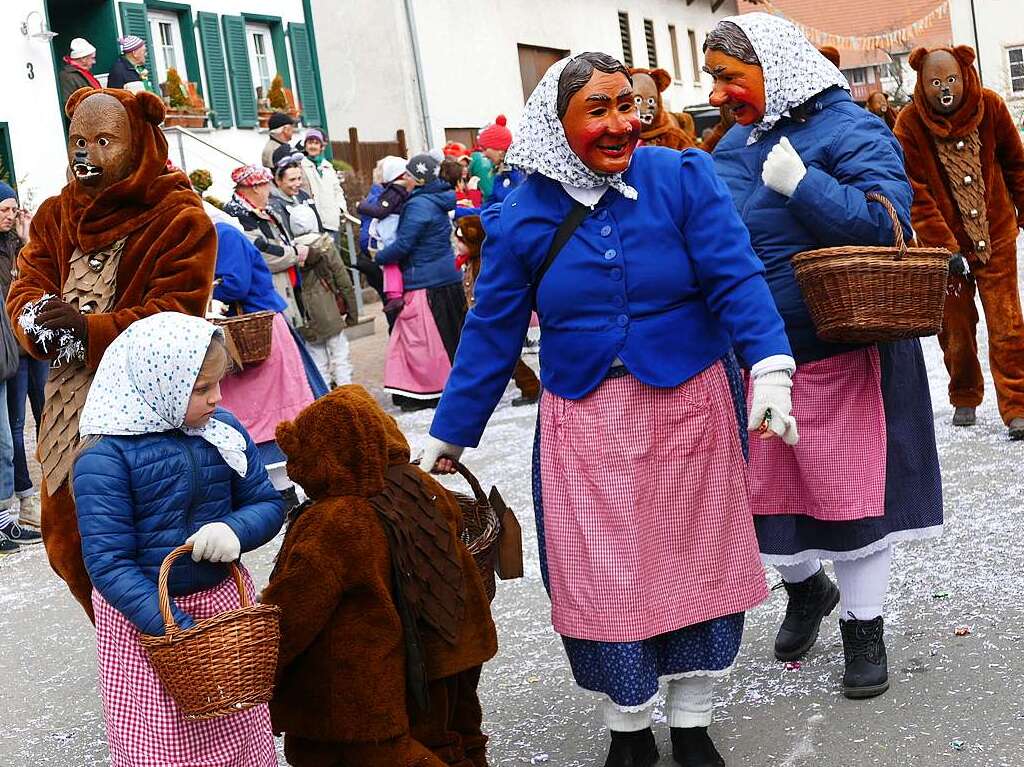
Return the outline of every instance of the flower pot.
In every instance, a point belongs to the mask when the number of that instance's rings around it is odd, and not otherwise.
[[[207,113],[199,112],[172,111],[168,110],[163,123],[165,127],[169,127],[176,126],[184,128],[201,128],[205,126],[207,121]]]

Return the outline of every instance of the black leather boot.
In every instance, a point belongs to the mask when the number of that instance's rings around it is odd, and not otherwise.
[[[840,620],[840,627],[844,645],[845,671],[843,678],[843,692],[846,697],[852,699],[870,698],[883,694],[889,687],[883,621],[881,616],[869,621],[858,620],[851,615],[851,620]]]
[[[611,744],[604,767],[651,767],[658,762],[659,755],[651,727],[639,731],[631,732],[610,731],[611,739]]]
[[[821,621],[834,610],[840,599],[839,588],[828,578],[822,566],[816,574],[803,581],[792,583],[783,581],[782,585],[788,593],[788,601],[786,614],[776,637],[774,653],[779,661],[790,661],[798,659],[812,647],[818,637]]]
[[[682,728],[672,727],[671,732],[671,738],[673,750],[673,759],[680,765],[684,767],[725,767],[725,762],[707,733],[707,727],[696,727]]]

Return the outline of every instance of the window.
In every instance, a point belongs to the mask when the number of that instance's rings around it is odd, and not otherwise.
[[[569,55],[568,50],[548,48],[518,44],[518,53],[522,84],[525,103],[550,66]]]
[[[658,68],[658,63],[653,22],[648,19],[644,19],[644,25],[645,37],[648,56],[648,63],[650,68]]]
[[[273,77],[276,73],[276,63],[272,66],[271,61],[273,53],[270,30],[266,25],[246,25],[246,33],[253,84],[256,90],[257,99],[267,99]]]
[[[862,85],[866,83],[866,76],[865,69],[861,68],[855,68],[857,69],[852,69],[847,72],[851,82],[854,85]]]
[[[175,68],[184,81],[188,79],[183,65],[182,50],[182,43],[180,35],[180,27],[177,16],[171,13],[150,11],[148,17],[151,39],[153,43],[154,50],[150,52],[150,58],[155,68],[154,74],[158,83],[166,82],[168,69]]]
[[[1008,50],[1010,72],[1011,90],[1015,93],[1019,93],[1024,92],[1024,47],[1016,47]]]
[[[628,13],[624,12],[618,12],[619,29],[623,52],[623,62],[626,67],[633,67],[634,63],[633,58]]]
[[[668,28],[671,46],[673,69],[673,76],[676,81],[680,81],[682,77],[676,29],[674,25],[669,25]]]
[[[695,30],[690,29],[688,32],[688,37],[692,61],[694,82],[699,85],[701,82],[702,62],[697,43],[697,35]]]

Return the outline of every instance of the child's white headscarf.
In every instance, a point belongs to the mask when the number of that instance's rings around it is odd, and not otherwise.
[[[551,65],[529,98],[518,125],[514,140],[507,153],[505,160],[508,164],[530,173],[536,172],[551,179],[578,188],[589,189],[608,186],[618,191],[628,199],[637,199],[637,190],[624,181],[621,173],[606,176],[598,174],[588,168],[570,148],[557,112],[558,83],[560,75],[572,58],[565,58]]]
[[[242,477],[247,475],[246,439],[238,430],[213,418],[203,428],[193,429],[183,425],[189,400],[213,335],[223,335],[222,330],[203,319],[175,312],[166,312],[153,315],[131,324],[106,350],[99,365],[80,418],[80,433],[83,437],[93,435],[134,435],[163,432],[178,429],[189,435],[200,436],[216,448],[229,466]]]
[[[748,139],[748,144],[754,143],[766,134],[784,117],[788,117],[792,109],[805,103],[814,96],[834,86],[850,90],[845,75],[816,49],[796,26],[784,18],[760,12],[725,18],[722,22],[731,22],[740,28],[748,39],[761,63],[765,88],[765,115],[754,127]]]

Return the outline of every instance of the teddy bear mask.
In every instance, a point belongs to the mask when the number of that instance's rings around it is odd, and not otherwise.
[[[73,177],[91,196],[97,196],[114,184],[124,179],[131,173],[134,163],[131,125],[128,113],[124,106],[112,96],[102,93],[96,93],[80,101],[74,112],[70,123],[68,147],[69,166]]]
[[[964,80],[962,67],[952,53],[946,50],[937,50],[928,54],[923,62],[921,73],[923,88],[931,108],[940,114],[947,115],[956,112],[963,102]]]

